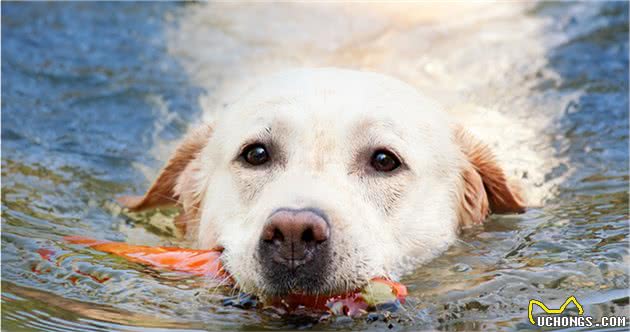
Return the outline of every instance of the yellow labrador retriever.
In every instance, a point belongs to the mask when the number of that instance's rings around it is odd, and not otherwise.
[[[141,197],[124,197],[119,200],[133,211],[177,203],[182,210],[175,223],[201,248],[224,247],[223,263],[241,289],[261,295],[280,295],[289,293],[330,294],[358,288],[375,276],[395,276],[411,263],[417,265],[436,257],[454,241],[460,228],[483,222],[490,213],[521,213],[526,208],[518,190],[510,184],[488,148],[469,134],[438,105],[402,82],[379,74],[329,68],[291,70],[263,79],[213,120],[190,133],[180,145],[145,195]]]

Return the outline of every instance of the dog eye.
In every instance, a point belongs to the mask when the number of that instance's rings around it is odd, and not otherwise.
[[[376,171],[383,172],[390,172],[400,167],[401,163],[395,155],[389,151],[385,150],[378,150],[374,152],[371,158],[370,164]]]
[[[261,144],[253,144],[248,146],[243,150],[242,157],[246,162],[254,166],[258,166],[264,164],[270,160],[270,156],[265,146]]]

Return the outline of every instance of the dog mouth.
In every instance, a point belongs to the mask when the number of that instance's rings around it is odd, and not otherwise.
[[[315,271],[307,266],[301,265],[292,269],[282,264],[277,263],[269,267],[257,268],[258,274],[254,283],[250,283],[246,280],[239,280],[238,273],[234,274],[224,265],[223,270],[235,287],[239,288],[246,293],[261,300],[274,302],[278,300],[299,303],[307,303],[324,301],[333,297],[337,297],[355,293],[361,290],[372,280],[382,278],[378,276],[366,276],[336,275],[335,271],[331,268]]]
[[[339,273],[330,266],[317,270],[307,265],[302,265],[293,269],[281,264],[274,264],[262,269],[262,280],[259,290],[261,295],[275,297],[298,296],[333,296],[357,291],[367,284],[372,278],[378,276],[354,276],[352,272],[346,275]]]
[[[370,279],[353,280],[349,280],[342,282],[335,282],[333,278],[322,281],[309,279],[298,275],[294,278],[289,277],[279,282],[278,281],[271,283],[267,281],[263,284],[260,290],[256,295],[272,301],[278,299],[285,301],[289,301],[294,300],[298,302],[303,301],[307,302],[328,299],[334,297],[341,297],[358,292],[368,285]]]
[[[305,257],[297,256],[280,257],[273,249],[266,245],[261,245],[258,252],[263,282],[263,290],[267,295],[276,296],[283,296],[293,294],[331,294],[339,289],[333,287],[332,278],[332,272],[330,261],[330,249],[327,244],[323,244],[318,250],[320,254],[316,255],[307,252]]]

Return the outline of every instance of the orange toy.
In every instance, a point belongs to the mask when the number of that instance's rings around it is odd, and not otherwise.
[[[226,277],[227,275],[222,268],[219,258],[221,254],[221,250],[198,250],[168,247],[159,247],[139,246],[116,242],[101,241],[79,236],[69,236],[64,238],[68,243],[84,245],[99,251],[110,253],[127,259],[134,262],[146,264],[155,267],[190,273],[195,275],[213,277]]]
[[[159,247],[139,246],[116,242],[101,241],[79,236],[71,236],[64,238],[68,243],[84,245],[99,251],[110,253],[127,259],[131,261],[159,268],[189,273],[194,275],[218,278],[225,278],[229,276],[222,266],[219,258],[223,250],[218,249],[212,250],[198,250],[168,247]],[[367,286],[362,289],[334,296],[315,296],[299,294],[291,294],[286,296],[271,299],[269,304],[292,310],[301,306],[311,308],[331,311],[338,314],[353,316],[363,313],[370,307],[374,307],[380,304],[397,301],[403,304],[408,294],[405,286],[399,283],[382,278],[373,278]],[[45,251],[39,254],[45,259],[50,260],[51,252]]]

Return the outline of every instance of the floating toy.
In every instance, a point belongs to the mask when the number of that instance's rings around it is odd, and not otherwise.
[[[140,246],[117,242],[104,241],[78,236],[64,237],[68,243],[86,246],[99,251],[109,253],[126,259],[130,261],[146,265],[155,268],[177,271],[194,275],[229,280],[230,276],[223,268],[220,259],[222,249],[204,250],[199,250],[169,247],[160,247]],[[264,304],[283,308],[289,311],[302,307],[329,311],[334,314],[341,315],[356,316],[366,312],[370,309],[384,306],[390,308],[395,308],[404,302],[408,294],[405,285],[383,278],[374,278],[362,289],[332,296],[317,296],[302,294],[290,294],[286,296],[271,298]],[[37,251],[42,258],[50,261],[55,253],[48,249],[41,249]]]

